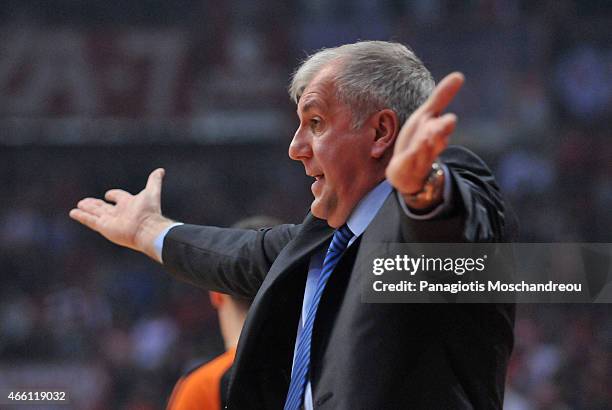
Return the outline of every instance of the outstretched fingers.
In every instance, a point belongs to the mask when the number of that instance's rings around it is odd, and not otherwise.
[[[423,112],[431,116],[438,116],[452,101],[457,93],[461,88],[465,81],[465,78],[463,74],[459,72],[454,72],[449,74],[437,85],[428,99],[423,105],[422,108]]]
[[[75,208],[70,211],[69,214],[70,217],[93,230],[97,230],[97,227],[99,216],[85,211],[80,209]]]
[[[110,189],[112,190],[108,190],[105,194],[105,199],[108,201],[116,203],[122,202],[124,200],[132,197],[133,195],[123,190],[119,189]]]
[[[450,136],[453,132],[456,126],[457,120],[457,116],[452,113],[448,113],[432,120],[432,136],[429,142],[432,148],[432,153],[434,160],[448,145]]]
[[[85,212],[98,216],[105,214],[111,213],[113,210],[113,205],[107,203],[99,199],[95,198],[85,198],[77,203],[77,208]]]
[[[145,189],[147,191],[152,195],[157,198],[161,198],[161,193],[163,178],[165,174],[165,170],[162,168],[157,168],[149,175]]]

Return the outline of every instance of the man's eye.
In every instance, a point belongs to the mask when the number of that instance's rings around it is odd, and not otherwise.
[[[318,129],[321,123],[321,121],[319,118],[315,117],[315,118],[310,119],[310,125],[313,130],[314,130]]]

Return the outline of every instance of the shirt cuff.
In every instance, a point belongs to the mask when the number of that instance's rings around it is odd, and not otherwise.
[[[445,177],[443,191],[443,201],[435,208],[431,211],[425,214],[417,214],[410,210],[400,192],[396,191],[398,200],[402,209],[407,216],[413,219],[420,220],[426,220],[431,219],[441,214],[450,210],[452,203],[451,175],[446,165],[445,164],[441,164]]]
[[[154,246],[154,250],[156,254],[163,265],[162,253],[164,240],[169,230],[176,226],[183,225],[183,223],[177,222],[171,225],[162,231],[156,238],[153,245]]]

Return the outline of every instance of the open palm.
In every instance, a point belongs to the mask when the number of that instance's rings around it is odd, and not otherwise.
[[[161,190],[164,170],[160,168],[155,170],[150,174],[145,188],[137,196],[120,189],[112,189],[106,192],[104,200],[96,198],[84,198],[77,204],[77,208],[71,209],[69,216],[93,230],[98,232],[113,243],[136,250],[144,252],[152,240],[152,233],[146,228],[154,224],[159,232],[162,225],[168,225],[172,222],[161,215]]]

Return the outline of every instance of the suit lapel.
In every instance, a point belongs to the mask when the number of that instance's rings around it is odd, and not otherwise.
[[[251,391],[252,398],[273,396],[279,402],[268,407],[281,407],[289,382],[293,344],[295,337],[306,278],[309,256],[319,247],[324,246],[333,234],[333,229],[329,227],[325,221],[316,218],[309,214],[304,221],[300,232],[281,252],[272,266],[254,300],[243,329],[238,348],[235,363],[235,373],[236,377],[232,383],[241,384],[238,375],[246,375],[270,382],[267,387]],[[253,360],[262,355],[275,360],[261,361]],[[270,383],[276,387],[271,390]]]
[[[325,221],[316,218],[309,214],[303,222],[303,227],[295,238],[284,248],[275,261],[260,288],[253,302],[242,333],[246,337],[242,337],[238,347],[237,357],[242,356],[242,351],[252,348],[256,338],[250,336],[261,336],[259,330],[263,323],[275,317],[274,312],[278,312],[278,308],[293,310],[293,306],[301,306],[306,279],[309,257],[313,251],[322,246],[333,235],[333,229],[329,227]],[[283,312],[287,314],[297,314],[300,312]],[[282,324],[277,325],[287,326],[286,322]],[[286,328],[290,331],[292,325]],[[282,289],[271,289],[280,287]]]
[[[270,407],[282,407],[284,396],[288,388],[297,326],[303,299],[309,259],[313,252],[326,245],[335,231],[326,222],[309,214],[302,223],[302,228],[294,239],[289,242],[276,259],[260,288],[254,300],[243,329],[237,352],[235,363],[235,378],[231,385],[248,385],[247,381],[239,380],[239,375],[267,381],[265,385],[243,394],[251,400],[272,396]],[[344,257],[339,262],[339,268],[348,274],[332,280],[333,283],[347,279],[352,266],[345,266],[348,259]],[[314,340],[314,353],[320,352],[316,345],[320,344],[319,338],[322,328]],[[254,359],[264,356],[274,360],[262,361]],[[321,307],[324,314],[329,309],[324,302]],[[351,253],[351,261],[355,258],[356,248]],[[340,291],[331,293],[340,294],[345,290],[345,284]],[[277,387],[271,389],[271,384]]]
[[[303,222],[303,226],[299,233],[281,252],[272,266],[261,287],[258,293],[258,298],[263,296],[273,284],[281,280],[287,275],[296,273],[295,266],[303,264],[307,264],[313,251],[322,246],[330,239],[333,234],[334,230],[327,225],[326,221],[316,218],[309,214]],[[305,275],[306,271],[304,268],[303,272]]]

